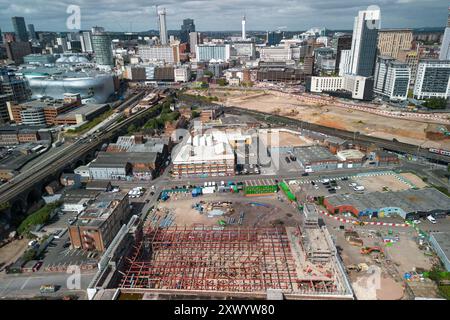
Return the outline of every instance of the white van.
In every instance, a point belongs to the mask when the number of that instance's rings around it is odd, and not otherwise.
[[[431,215],[427,216],[427,218],[432,224],[436,224],[437,222],[435,218]]]

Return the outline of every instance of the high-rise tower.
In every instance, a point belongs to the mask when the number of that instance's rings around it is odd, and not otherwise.
[[[168,37],[166,23],[166,11],[164,7],[162,10],[158,10],[159,24],[160,37],[160,41],[162,45],[167,45],[168,43]]]
[[[242,40],[246,40],[246,19],[245,14],[242,19]]]
[[[380,27],[380,9],[367,9],[369,10],[359,11],[358,16],[355,18],[353,31],[351,51],[350,70],[349,70],[351,74],[367,77],[373,76],[377,53],[378,31]]]
[[[445,29],[445,30],[442,42],[441,49],[439,57],[440,60],[449,60],[450,58],[450,6],[448,15],[447,26]]]
[[[12,17],[12,22],[17,41],[27,42],[29,40],[28,33],[26,28],[25,19],[22,17]]]

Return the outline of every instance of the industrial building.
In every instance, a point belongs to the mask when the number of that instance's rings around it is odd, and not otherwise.
[[[450,213],[450,198],[435,188],[415,189],[392,192],[377,192],[362,194],[344,194],[328,196],[324,200],[324,205],[330,213],[335,214],[340,213],[349,212],[357,216],[373,216],[380,217],[397,215],[405,219],[415,219],[420,216],[435,215],[446,215]]]
[[[102,193],[96,198],[94,202],[87,206],[83,212],[78,217],[75,223],[69,226],[69,234],[71,243],[73,247],[88,250],[104,251],[112,241],[123,224],[127,223],[129,217],[130,209],[128,194],[127,193]]]
[[[314,145],[312,146],[300,147],[294,148],[293,154],[297,157],[297,160],[304,168],[309,167],[314,171],[331,170],[338,168],[338,158],[334,155],[327,149],[321,146]]]
[[[89,168],[90,178],[96,180],[128,180],[134,178],[141,180],[152,180],[158,173],[158,171],[162,163],[162,154],[155,152],[118,152],[112,153],[104,152],[100,152],[97,158],[89,164]]]
[[[438,255],[447,271],[450,272],[450,232],[435,232],[431,233],[429,241],[436,253]]]
[[[38,132],[39,128],[23,126],[2,126],[0,129],[0,145],[5,145],[10,146],[19,144],[24,143],[33,142],[37,142],[40,138]]]

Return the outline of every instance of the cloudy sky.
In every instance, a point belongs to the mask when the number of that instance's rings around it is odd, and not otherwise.
[[[241,16],[245,13],[247,17],[247,30],[270,30],[285,26],[284,30],[303,30],[313,27],[326,27],[332,29],[352,29],[353,19],[358,10],[363,10],[370,5],[377,5],[381,8],[383,28],[412,27],[441,27],[446,25],[447,17],[448,0],[285,0],[0,0],[0,28],[4,31],[12,31],[11,16],[24,16],[27,24],[34,23],[36,31],[67,31],[66,21],[69,16],[66,12],[69,5],[78,5],[81,10],[81,29],[88,29],[95,25],[102,26],[111,31],[142,31],[158,28],[155,13],[155,5],[167,8],[167,21],[169,29],[179,29],[183,18],[193,18],[198,31],[231,30],[239,30]]]

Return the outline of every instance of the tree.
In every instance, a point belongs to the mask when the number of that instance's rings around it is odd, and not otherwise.
[[[423,106],[429,109],[435,110],[436,109],[446,109],[447,105],[447,99],[443,98],[429,98],[431,99],[427,99],[423,104]]]
[[[227,80],[222,78],[217,80],[217,84],[220,86],[225,86],[229,83],[226,81]]]
[[[131,134],[138,130],[137,126],[133,124],[131,124],[127,129],[128,134]]]

